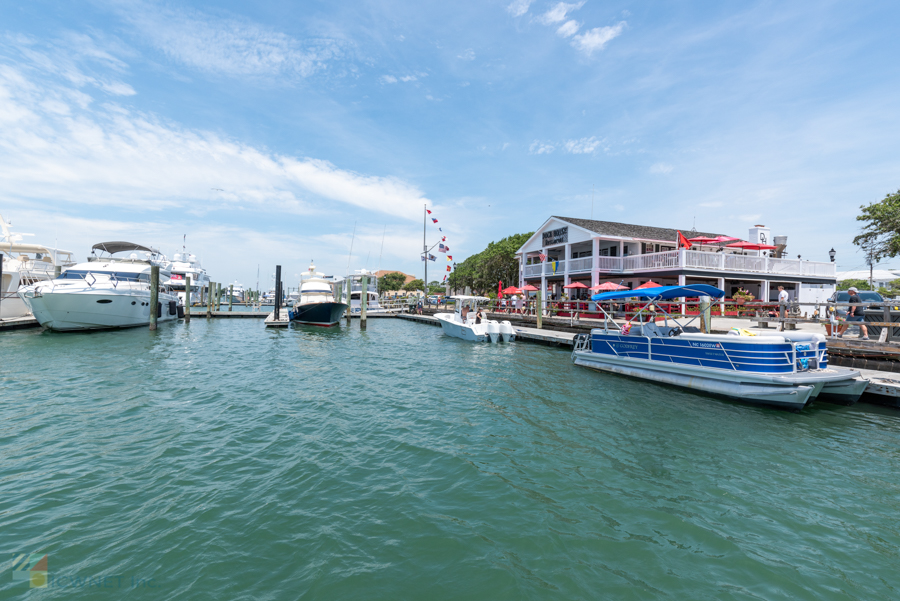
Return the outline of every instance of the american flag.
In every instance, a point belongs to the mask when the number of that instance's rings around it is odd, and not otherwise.
[[[445,253],[449,251],[449,247],[441,243],[439,246],[439,252]]]
[[[547,257],[545,254],[541,253],[539,255],[540,262],[544,262],[547,258]]]

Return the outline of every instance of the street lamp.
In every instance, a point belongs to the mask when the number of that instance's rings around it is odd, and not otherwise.
[[[833,247],[828,253],[831,262],[835,262],[836,251],[835,251]]]

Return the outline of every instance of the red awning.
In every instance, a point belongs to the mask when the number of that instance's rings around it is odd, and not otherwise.
[[[739,248],[745,250],[773,250],[777,248],[776,246],[761,244],[754,243],[741,241],[736,243],[728,244],[727,247],[732,248]]]

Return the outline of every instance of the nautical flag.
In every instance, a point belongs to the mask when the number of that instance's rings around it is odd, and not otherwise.
[[[678,248],[684,248],[689,249],[692,247],[692,243],[678,230]]]
[[[554,274],[556,273],[558,266],[559,262],[557,261],[556,261],[552,263],[552,270]]]
[[[446,241],[446,237],[442,237],[442,241]]]
[[[427,260],[426,259],[426,258],[423,254],[421,257],[422,262],[423,261]]]
[[[439,227],[439,231],[443,232],[442,231],[442,228]]]
[[[446,268],[449,273],[451,270],[451,266],[448,265],[447,268]]]
[[[448,249],[442,242],[440,245],[439,243],[439,252],[446,253]]]
[[[448,262],[452,262],[452,256],[448,255],[447,258]]]
[[[429,215],[430,213],[431,215],[432,211],[427,209],[426,210]]]
[[[436,218],[432,218],[434,224],[435,222],[435,224],[439,222],[438,221]]]
[[[430,255],[429,253],[429,259],[430,261],[434,261],[436,260],[436,256],[434,255]]]
[[[540,262],[544,262],[547,258],[547,257],[545,254],[541,253],[539,255]]]

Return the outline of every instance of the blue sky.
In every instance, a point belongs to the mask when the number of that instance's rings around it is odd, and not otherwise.
[[[591,217],[599,219],[745,235],[755,222],[789,237],[789,254],[822,261],[834,246],[840,270],[858,268],[865,260],[852,245],[858,208],[900,188],[897,4],[889,2],[551,2],[507,0],[471,2],[227,2],[204,4],[128,1],[0,3],[0,212],[16,229],[84,256],[95,241],[125,239],[158,246],[171,257],[184,235],[215,279],[254,285],[258,263],[264,288],[275,263],[282,263],[289,283],[313,258],[321,271],[345,274],[352,231],[357,228],[350,268],[391,268],[421,275],[422,204],[432,207],[457,261],[508,235],[534,229],[551,214]],[[429,226],[429,243],[437,242],[438,231]]]

